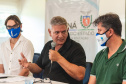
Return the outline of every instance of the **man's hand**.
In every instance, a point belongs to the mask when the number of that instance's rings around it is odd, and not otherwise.
[[[23,54],[24,53],[21,53],[22,59],[20,59],[18,60],[20,65],[24,67],[24,68],[28,68],[28,64],[29,64],[27,61],[27,60]]]
[[[56,61],[56,62],[62,57],[57,51],[50,49],[49,52],[49,59],[52,61]]]

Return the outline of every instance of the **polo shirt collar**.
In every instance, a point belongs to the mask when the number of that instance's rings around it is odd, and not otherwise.
[[[125,49],[126,51],[126,42],[123,38],[122,40],[123,42],[119,48],[117,52],[118,53],[120,53],[124,51]]]
[[[18,40],[14,46],[13,50],[14,48],[15,50],[16,45],[17,47],[22,40],[23,42],[24,37],[25,36],[21,35]],[[9,38],[6,43],[7,44],[6,46],[11,52],[10,40],[12,38]]]
[[[68,32],[68,36],[65,43],[64,44],[58,51],[62,56],[67,50],[68,50],[71,45],[71,41],[69,33]]]
[[[118,56],[116,55],[124,51],[125,49],[126,51],[126,42],[123,38],[122,40],[123,42],[119,48],[116,52],[117,53],[115,53],[109,58],[111,59],[116,56]],[[102,50],[103,51],[106,58],[107,60],[108,58],[108,47]]]

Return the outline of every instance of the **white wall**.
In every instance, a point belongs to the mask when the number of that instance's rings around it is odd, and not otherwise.
[[[23,32],[22,34],[32,42],[35,50],[35,52],[40,53],[44,45],[45,33],[45,0],[20,0],[20,17],[23,24],[22,23],[23,27]]]
[[[23,24],[23,32],[22,34],[32,42],[34,46],[35,49],[35,53],[36,52],[40,53],[45,43],[44,42],[45,38],[49,38],[49,36],[45,37],[45,6],[46,0],[0,0],[0,10],[1,8],[10,7],[17,7],[18,13],[18,15],[20,15],[21,20]],[[125,0],[98,0],[99,2],[99,14],[101,15],[106,13],[111,12],[117,13],[120,17],[121,21],[123,25],[122,36],[122,38],[125,38]],[[7,37],[0,37],[0,43],[6,40],[7,39],[9,38]],[[48,33],[46,30],[46,34],[48,35]],[[99,51],[101,48],[102,47],[99,47]]]
[[[101,15],[106,13],[111,12],[118,14],[121,20],[123,26],[122,27],[123,31],[122,29],[122,38],[125,38],[125,0],[100,0],[99,7],[99,14]]]
[[[22,24],[23,22],[22,27],[23,25],[22,30],[23,30],[22,34],[32,42],[35,50],[35,52],[40,53],[44,45],[45,33],[45,0],[0,0],[0,12],[2,8],[5,12],[5,10],[3,9],[8,8],[8,10],[6,10],[6,12],[10,12],[14,13],[13,12],[12,10],[16,11],[16,15],[18,15],[21,20]],[[6,37],[5,34],[3,38],[0,34],[0,44],[5,41],[10,37],[7,31],[6,33]],[[8,14],[7,17],[5,19],[9,16]],[[4,25],[3,23],[2,25]]]
[[[0,20],[4,20],[5,19],[11,14],[18,14],[19,13],[18,8],[18,4],[19,0],[10,0],[12,1],[8,0],[0,0]],[[3,27],[5,28],[0,30],[4,31],[6,32],[0,32],[0,44],[5,41],[10,37],[7,30],[6,29],[5,25],[4,24],[5,21],[2,21],[0,24],[0,28],[4,28]]]
[[[125,0],[98,0],[99,6],[99,15],[101,15],[111,12],[118,14],[121,20],[122,24],[122,38],[125,39]],[[50,39],[50,36],[48,34],[47,28],[45,32],[46,32],[46,37],[45,42],[48,42],[46,41]],[[97,47],[98,51],[97,52],[106,47],[101,47],[97,42],[98,49]]]
[[[99,0],[99,15],[102,15],[110,12],[118,14],[122,23],[122,38],[125,39],[125,0]],[[105,48],[98,45],[98,51],[102,49],[103,48]]]

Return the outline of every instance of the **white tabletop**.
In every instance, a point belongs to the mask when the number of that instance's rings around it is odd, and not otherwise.
[[[25,84],[25,81],[19,81],[21,82],[17,82],[5,83],[0,83],[1,84]],[[53,84],[67,84],[69,83],[64,83],[55,81],[51,81],[52,83]],[[33,83],[36,84],[51,84],[49,83]]]
[[[34,80],[37,81],[41,80],[43,79],[30,77],[16,76],[9,77],[11,76],[7,77],[9,78],[4,78],[0,79],[0,84],[33,84],[33,82]],[[65,83],[54,81],[51,80],[51,82],[52,83],[47,83],[49,82],[50,82],[50,80],[48,81],[49,80],[42,80],[45,81],[46,83],[38,82],[34,83],[35,84],[67,84],[69,83]]]

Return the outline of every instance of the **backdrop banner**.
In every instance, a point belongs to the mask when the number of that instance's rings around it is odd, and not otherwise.
[[[75,40],[75,41],[80,43],[83,47],[85,51],[86,55],[86,61],[89,62],[93,62],[96,55],[97,49],[96,43],[96,39],[95,35],[96,37],[97,28],[93,26],[92,22],[98,17],[98,7],[99,9],[98,5],[97,0],[46,0],[46,19],[45,17],[46,21],[46,31],[50,26],[50,19],[55,16],[60,16],[64,17],[67,21],[68,23],[69,31],[71,39]]]

